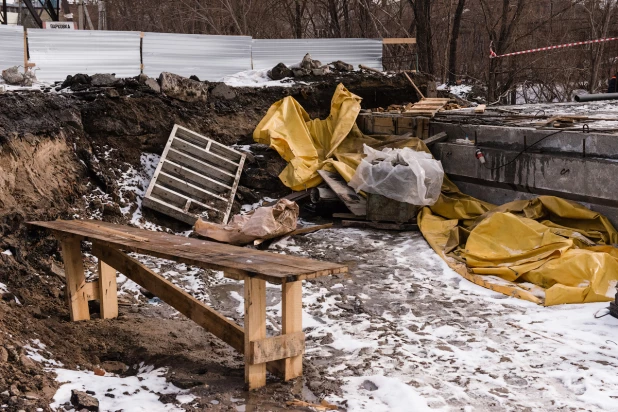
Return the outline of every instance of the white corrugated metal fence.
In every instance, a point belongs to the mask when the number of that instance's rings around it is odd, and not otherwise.
[[[24,66],[24,32],[23,27],[17,26],[10,26],[0,25],[0,71],[15,66]],[[22,67],[21,71],[24,71]]]
[[[228,36],[158,33],[144,33],[142,48],[143,72],[150,77],[158,77],[161,72],[169,72],[188,77],[195,74],[200,80],[219,81],[222,77],[251,69],[251,36]]]
[[[36,76],[39,80],[51,82],[64,80],[66,76],[81,73],[91,75],[99,73],[114,73],[119,77],[133,77],[141,74],[140,41],[140,32],[135,32],[75,30],[60,30],[28,29],[28,45],[30,53],[30,62],[35,63]]]
[[[280,62],[289,65],[299,63],[306,53],[310,53],[312,58],[321,61],[324,65],[339,60],[353,65],[357,70],[359,63],[382,71],[382,61],[383,45],[381,39],[342,38],[334,39],[254,39],[252,48],[253,62],[253,68],[257,70],[271,68]]]
[[[142,72],[152,77],[158,77],[160,73],[165,71],[188,77],[196,74],[201,80],[218,81],[224,77],[247,70],[269,69],[281,62],[290,65],[299,63],[306,53],[325,64],[340,60],[358,67],[359,63],[382,71],[382,39],[253,39],[248,36],[223,36],[159,33],[105,31],[28,29],[29,62],[35,64],[37,79],[48,82],[61,81],[68,75],[80,73],[92,75],[98,73],[115,73],[117,77],[134,77]],[[24,60],[23,28],[0,26],[0,69],[23,64]]]

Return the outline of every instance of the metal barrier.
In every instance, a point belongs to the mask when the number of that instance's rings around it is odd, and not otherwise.
[[[75,30],[58,30],[28,29],[28,43],[30,54],[30,61],[36,64],[35,68],[37,79],[49,82],[62,81],[69,75],[80,73],[91,75],[99,73],[114,73],[119,77],[133,77],[139,75],[141,71],[140,44],[140,32],[101,31]]]
[[[0,70],[6,69],[15,66],[24,66],[24,29],[20,26],[10,26],[0,25]]]
[[[225,76],[251,69],[251,36],[228,36],[158,33],[144,33],[144,34],[142,45],[143,72],[150,77],[158,77],[161,72],[170,72],[187,77],[193,75],[197,76],[200,80],[219,81]]]
[[[255,70],[270,68],[281,62],[287,65],[299,63],[306,53],[310,53],[312,58],[320,61],[325,64],[340,60],[353,65],[356,69],[361,64],[375,69],[382,70],[382,60],[383,46],[382,39],[360,39],[334,38],[336,39],[254,39],[252,48],[253,66]]]
[[[307,52],[325,64],[340,60],[353,65],[357,68],[360,64],[382,71],[382,39],[277,39],[253,40],[248,36],[225,36],[107,31],[28,29],[29,61],[35,65],[37,79],[46,82],[62,81],[69,75],[80,73],[92,75],[99,73],[115,73],[117,77],[133,77],[143,73],[154,78],[165,71],[188,77],[195,74],[202,80],[219,81],[226,76],[252,69],[269,69],[281,62],[290,65],[299,63]],[[24,41],[22,27],[0,26],[0,69],[24,64]]]

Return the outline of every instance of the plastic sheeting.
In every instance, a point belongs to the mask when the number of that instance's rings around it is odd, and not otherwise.
[[[140,32],[129,32],[74,30],[60,30],[28,29],[28,42],[31,62],[36,64],[35,69],[37,79],[49,82],[62,81],[69,75],[80,73],[91,75],[99,73],[115,73],[117,77],[122,78],[139,76],[141,69],[140,44]]]
[[[23,27],[19,26],[15,27],[11,26],[0,25],[0,71],[15,66],[24,66],[24,32]]]
[[[196,75],[200,80],[219,81],[225,76],[252,69],[251,54],[251,36],[230,36],[208,35],[163,33],[154,33],[146,32],[143,39],[143,54],[144,74],[156,78],[163,72],[169,72],[186,77]]]
[[[440,161],[435,160],[429,153],[415,151],[409,148],[397,149],[386,148],[381,151],[373,149],[365,145],[363,150],[366,157],[362,160],[349,184],[357,193],[361,191],[368,193],[378,194],[388,198],[418,206],[428,206],[436,203],[440,195],[444,172]]]
[[[608,301],[613,300],[618,280],[618,249],[612,245],[618,244],[618,232],[605,217],[577,203],[554,197],[544,196],[531,200],[512,202],[498,207],[463,194],[445,175],[438,200],[434,205],[423,208],[418,217],[419,227],[426,240],[451,268],[470,281],[504,294],[547,305]],[[270,144],[289,164],[279,177],[285,184],[295,190],[303,190],[321,183],[316,169],[335,169],[349,182],[363,157],[362,150],[364,143],[375,149],[408,147],[414,150],[430,153],[425,144],[417,138],[403,139],[392,136],[365,136],[353,124],[360,108],[360,99],[340,85],[333,96],[330,116],[325,120],[310,120],[308,115],[293,98],[289,97],[274,104],[254,132],[256,142]]]

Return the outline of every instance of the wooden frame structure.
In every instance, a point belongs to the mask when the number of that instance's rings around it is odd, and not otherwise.
[[[175,124],[143,200],[143,206],[157,211],[189,224],[193,225],[201,215],[207,215],[209,221],[226,224],[230,216],[233,203],[246,157],[246,155],[181,126]]]
[[[347,266],[303,258],[258,251],[244,248],[101,222],[87,221],[59,221],[49,222],[32,222],[28,224],[50,229],[61,243],[65,269],[70,316],[72,321],[89,320],[88,300],[100,300],[102,318],[108,319],[118,316],[116,271],[120,272],[243,354],[245,358],[245,381],[249,390],[265,386],[267,369],[287,381],[302,375],[302,358],[305,346],[305,336],[302,330],[302,280],[347,272]],[[244,281],[245,313],[244,328],[231,321],[125,253],[122,250],[146,254],[208,269],[223,270],[226,277]],[[266,281],[282,285],[282,335],[267,338],[266,329]],[[91,240],[93,253],[99,260],[99,279],[95,282],[86,282],[81,252],[81,240]]]

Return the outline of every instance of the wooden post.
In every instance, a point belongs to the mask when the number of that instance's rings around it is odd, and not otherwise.
[[[90,319],[88,304],[88,297],[85,288],[86,283],[84,269],[81,252],[81,237],[73,236],[61,238],[62,254],[65,266],[65,273],[67,286],[66,291],[68,298],[70,315],[72,321],[86,320]]]
[[[98,265],[99,273],[100,313],[101,319],[107,319],[116,318],[118,314],[117,285],[116,270],[99,259]]]
[[[246,278],[244,282],[245,314],[244,323],[245,353],[245,380],[248,390],[259,388],[265,386],[266,382],[266,363],[254,364],[250,364],[251,346],[251,341],[256,341],[266,339],[266,290],[265,281],[257,278]]]
[[[302,281],[286,282],[282,284],[282,335],[302,332]],[[284,380],[287,381],[302,375],[303,367],[302,361],[304,356],[301,354],[296,356],[288,358],[284,360]]]

